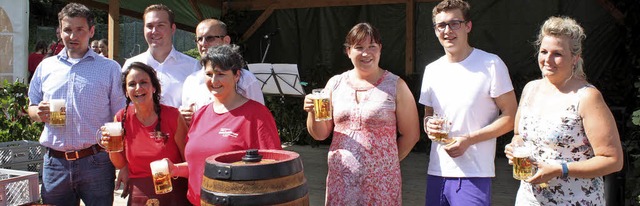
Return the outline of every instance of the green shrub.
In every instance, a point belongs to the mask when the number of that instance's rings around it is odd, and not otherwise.
[[[19,81],[11,83],[5,80],[2,84],[2,88],[0,90],[0,111],[3,113],[0,116],[0,142],[14,141],[19,140],[25,140],[38,141],[40,135],[43,128],[43,123],[33,123],[27,114],[29,101],[28,98],[28,85]]]

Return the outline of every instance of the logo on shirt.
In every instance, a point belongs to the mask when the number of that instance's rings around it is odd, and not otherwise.
[[[221,136],[226,137],[230,137],[237,138],[238,136],[238,134],[233,132],[233,131],[230,130],[232,129],[225,128],[221,128],[219,132],[218,132]]]

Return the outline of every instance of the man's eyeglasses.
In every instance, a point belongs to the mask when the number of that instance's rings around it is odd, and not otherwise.
[[[214,41],[218,38],[222,39],[223,38],[227,35],[218,35],[216,36],[212,35],[208,35],[210,36],[205,36],[197,37],[195,41],[197,43],[199,43],[203,41],[203,40],[208,43],[212,43]]]
[[[462,24],[466,22],[467,21],[461,20],[453,20],[449,22],[436,23],[435,22],[434,27],[437,31],[442,32],[446,29],[446,28],[448,25],[451,30],[456,30],[460,28]]]

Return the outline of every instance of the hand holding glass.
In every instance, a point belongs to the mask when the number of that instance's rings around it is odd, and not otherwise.
[[[513,175],[514,179],[521,180],[526,180],[532,177],[536,173],[536,169],[533,164],[534,161],[532,157],[533,151],[533,147],[526,145],[521,141],[515,141],[511,143],[513,150],[512,149],[513,163]]]
[[[102,136],[102,131],[101,129],[97,131],[96,136],[99,145],[104,148],[108,152],[119,152],[123,151],[124,147],[124,142],[122,132],[122,126],[121,122],[109,122],[104,124],[104,130],[109,136],[108,140],[103,140]],[[103,141],[107,142],[107,144],[103,144]]]
[[[315,121],[324,121],[331,120],[332,118],[332,109],[328,92],[321,88],[317,89],[313,89],[312,92],[312,96],[314,104]]]
[[[449,136],[451,125],[447,118],[443,116],[428,116],[424,118],[424,128],[425,132],[429,135],[432,140],[432,141],[440,143],[440,144],[449,145],[456,142],[457,141]],[[431,121],[433,125],[434,124],[435,124],[439,125],[439,129],[431,130],[431,132],[428,131],[428,123]]]
[[[164,194],[168,193],[172,191],[172,186],[171,177],[169,171],[169,162],[164,159],[160,159],[162,160],[157,160],[150,163],[151,172],[152,174],[155,192],[157,194]]]

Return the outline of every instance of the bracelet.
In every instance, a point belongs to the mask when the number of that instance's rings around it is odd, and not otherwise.
[[[562,162],[561,164],[562,168],[562,173],[561,178],[566,179],[568,176],[568,171],[569,173],[568,167],[566,162]]]

